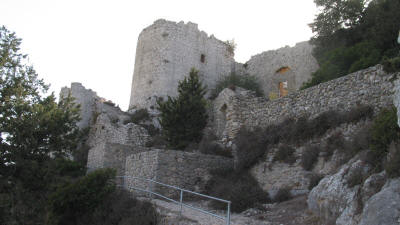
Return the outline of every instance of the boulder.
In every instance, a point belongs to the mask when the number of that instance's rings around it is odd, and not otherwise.
[[[388,180],[383,187],[381,191],[374,195],[366,202],[361,218],[359,225],[396,225],[400,224],[400,178]]]

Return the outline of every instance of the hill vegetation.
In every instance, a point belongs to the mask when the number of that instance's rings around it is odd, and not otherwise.
[[[346,0],[314,0],[316,4],[321,10],[310,26],[315,35],[311,40],[312,43],[315,47],[313,54],[316,58],[320,66],[319,70],[312,74],[312,79],[305,83],[302,88],[307,88],[348,74],[377,64],[383,61],[384,63],[392,65],[388,68],[393,68],[398,59],[392,62],[394,57],[399,57],[400,47],[396,40],[398,38],[400,26],[400,1],[396,0],[373,0],[369,1],[363,0],[358,1]]]

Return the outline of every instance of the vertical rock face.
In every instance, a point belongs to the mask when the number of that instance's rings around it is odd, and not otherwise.
[[[394,90],[393,104],[394,104],[397,109],[398,120],[398,124],[400,127],[400,80],[397,80],[393,83],[395,83]]]
[[[257,77],[266,96],[285,96],[287,92],[291,93],[299,89],[302,85],[305,82],[311,78],[311,74],[319,68],[317,61],[312,55],[313,46],[308,42],[301,42],[292,47],[285,47],[277,50],[267,51],[254,56],[246,63],[247,67],[246,72]]]
[[[131,97],[129,107],[148,108],[155,104],[156,97],[177,96],[177,90],[178,82],[188,75],[192,67],[197,69],[204,83],[209,88],[213,88],[216,82],[221,76],[225,76],[231,72],[234,65],[233,55],[228,45],[212,36],[209,36],[204,32],[198,30],[197,24],[189,22],[185,25],[183,22],[177,23],[164,20],[157,20],[150,26],[144,29],[139,36],[136,53],[135,66],[132,82]]]

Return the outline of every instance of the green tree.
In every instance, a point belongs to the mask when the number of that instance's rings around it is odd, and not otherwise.
[[[313,32],[317,33],[317,36],[329,36],[340,29],[353,27],[359,24],[363,11],[365,10],[366,2],[365,0],[314,0],[314,3],[320,8],[320,12],[315,18],[313,23],[309,24]]]
[[[313,53],[320,65],[320,69],[312,75],[312,79],[302,86],[305,88],[310,87],[348,74],[377,64],[385,57],[392,58],[398,55],[400,47],[396,42],[399,28],[400,28],[400,0],[372,0],[368,1],[354,0],[315,0],[316,5],[323,8],[310,26],[316,34],[311,40],[315,47]]]
[[[55,163],[56,158],[60,158],[73,151],[76,147],[79,132],[76,123],[79,118],[77,108],[73,105],[71,97],[57,104],[53,94],[43,97],[49,87],[38,77],[33,67],[26,63],[26,55],[20,53],[21,40],[3,26],[0,29],[0,201],[4,202],[1,206],[8,224],[41,224],[44,217],[44,202],[53,182],[56,178]]]
[[[161,112],[160,121],[163,131],[163,133],[171,147],[179,149],[183,149],[191,142],[196,142],[200,141],[202,135],[202,131],[206,125],[207,118],[206,107],[206,101],[204,97],[206,89],[199,79],[198,71],[193,68],[190,72],[189,76],[184,78],[184,80],[180,81],[178,85],[178,96],[174,98],[168,96],[168,100],[164,102],[160,100],[157,102],[159,111]]]

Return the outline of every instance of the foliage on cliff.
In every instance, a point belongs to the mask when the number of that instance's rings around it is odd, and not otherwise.
[[[206,109],[206,101],[204,97],[206,90],[199,78],[198,71],[193,68],[190,72],[189,76],[184,78],[184,80],[180,81],[178,85],[178,96],[174,98],[168,96],[168,101],[157,100],[158,109],[161,113],[160,118],[160,123],[162,127],[162,131],[171,148],[184,149],[190,142],[199,142],[202,136],[202,131],[206,125],[207,116]]]
[[[313,54],[316,58],[320,66],[319,70],[312,74],[312,79],[303,85],[304,89],[348,74],[377,64],[385,57],[392,58],[398,55],[400,50],[400,45],[396,42],[400,26],[400,1],[396,0],[373,0],[368,3],[364,0],[314,0],[316,4],[321,10],[310,26],[316,35],[310,40],[315,47]]]

